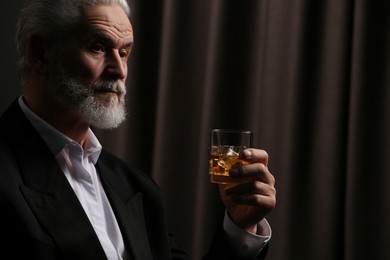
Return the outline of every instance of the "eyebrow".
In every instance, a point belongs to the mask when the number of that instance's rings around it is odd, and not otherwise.
[[[115,42],[110,35],[102,31],[98,30],[92,30],[87,33],[85,38],[87,41],[91,41],[95,39],[101,40],[107,43],[114,44],[115,44]],[[133,43],[133,41],[129,41],[131,42],[124,42],[123,47],[128,48],[132,47]]]

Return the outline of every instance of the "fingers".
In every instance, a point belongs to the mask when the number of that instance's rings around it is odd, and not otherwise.
[[[242,154],[245,160],[251,163],[253,163],[257,162],[262,163],[266,166],[268,166],[268,159],[269,157],[268,153],[264,150],[251,148],[247,148],[249,149],[244,150]]]
[[[256,181],[254,182],[250,182],[234,185],[228,186],[225,191],[227,195],[236,195],[255,194],[263,196],[273,196],[275,192],[275,190],[274,186],[261,182]]]
[[[249,182],[228,187],[225,190],[226,195],[230,196],[231,200],[237,204],[250,205],[262,205],[263,207],[272,209],[276,203],[276,190],[274,186],[261,182]]]
[[[242,158],[250,164],[243,164],[234,168],[230,171],[230,175],[235,178],[242,178],[243,181],[238,181],[238,183],[226,184],[220,184],[220,193],[229,214],[232,218],[233,221],[243,228],[251,228],[272,211],[276,204],[276,198],[275,179],[268,169],[268,154],[263,150],[250,148],[243,151]]]
[[[237,166],[230,170],[230,175],[234,178],[247,178],[252,176],[257,180],[269,184],[273,186],[275,183],[275,179],[273,175],[269,171],[268,166],[267,168],[268,162],[268,155],[266,151],[258,149],[249,148],[249,149],[244,150],[242,156],[242,157],[251,164]]]
[[[236,203],[249,204],[255,205],[264,199],[267,205],[269,203],[272,205],[275,200],[276,190],[274,186],[275,184],[275,178],[270,172],[267,166],[268,162],[268,156],[267,152],[263,150],[250,148],[245,150],[243,153],[244,158],[251,163],[247,165],[241,165],[232,169],[231,174],[235,178],[248,178],[249,176],[253,176],[253,181],[244,182],[244,183],[227,187],[225,191],[228,196],[231,195]]]
[[[247,178],[252,176],[255,179],[261,182],[267,183],[268,184],[273,185],[275,184],[275,180],[274,176],[270,173],[268,169],[264,164],[260,163],[256,163],[252,164],[246,165],[241,165],[232,169],[230,173],[233,178]]]

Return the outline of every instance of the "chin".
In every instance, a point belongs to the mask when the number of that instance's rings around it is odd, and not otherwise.
[[[116,128],[126,119],[127,113],[124,101],[116,94],[114,95],[105,96],[101,95],[96,95],[85,100],[79,104],[79,110],[80,116],[84,118],[90,125],[100,129],[111,129]]]

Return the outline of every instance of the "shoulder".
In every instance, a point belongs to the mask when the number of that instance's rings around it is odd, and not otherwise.
[[[140,169],[136,167],[131,165],[127,162],[115,155],[111,153],[104,149],[103,149],[99,158],[98,163],[101,167],[107,168],[115,174],[121,175],[125,180],[133,185],[138,187],[138,189],[142,189],[142,187],[146,187],[150,188],[159,189],[157,183],[151,178],[150,174],[146,173]]]
[[[124,189],[128,191],[132,194],[136,194],[138,193],[142,194],[144,205],[147,208],[145,213],[151,216],[154,214],[160,214],[164,209],[164,203],[160,188],[151,176],[138,168],[130,165],[122,159],[103,149],[98,161],[97,166],[104,178],[113,180],[117,183],[116,187],[120,189]],[[108,176],[113,175],[115,176]]]

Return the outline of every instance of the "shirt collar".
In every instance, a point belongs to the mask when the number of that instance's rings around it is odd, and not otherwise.
[[[23,99],[21,95],[18,100],[21,108],[24,113],[29,120],[39,133],[48,146],[52,153],[55,155],[59,154],[64,147],[72,143],[81,147],[79,144],[56,129],[49,124],[37,115],[30,109],[28,108]],[[89,129],[83,150],[84,150],[84,157],[90,156],[90,160],[95,164],[101,152],[102,147],[96,136],[94,134],[91,129]]]

